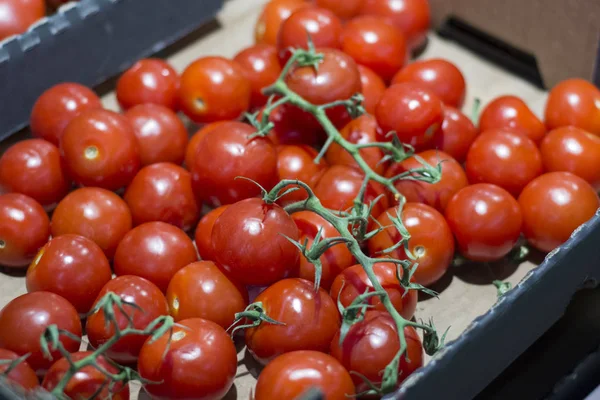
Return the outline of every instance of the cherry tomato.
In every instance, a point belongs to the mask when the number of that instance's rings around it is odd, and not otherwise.
[[[40,337],[48,326],[55,324],[59,329],[67,331],[81,339],[82,327],[76,310],[69,302],[59,295],[48,292],[35,292],[22,295],[9,302],[0,312],[0,347],[14,352],[21,356],[30,352],[27,362],[38,375],[43,375],[48,367],[52,364],[52,360],[45,358],[40,347]],[[74,352],[79,349],[80,342],[61,334],[60,341],[67,351]],[[58,349],[50,352],[53,359],[57,359],[61,355]]]
[[[320,288],[315,292],[313,283],[306,280],[296,278],[294,279],[285,279],[273,284],[258,295],[255,301],[262,303],[265,314],[271,318],[284,324],[261,323],[259,326],[245,329],[245,338],[248,349],[258,362],[265,364],[281,354],[299,350],[310,350],[327,352],[332,339],[340,326],[340,317],[335,303],[324,289]]]
[[[299,240],[298,230],[291,217],[278,204],[268,204],[258,198],[251,198],[230,205],[215,222],[211,236],[212,245],[216,260],[235,280],[248,285],[267,285],[286,277],[296,270],[299,262],[299,251],[288,239]]]
[[[435,148],[448,154],[461,163],[465,161],[469,149],[471,145],[476,138],[479,132],[471,120],[458,109],[447,106],[443,107],[444,118],[441,130],[435,135],[433,140]]]
[[[264,44],[258,44],[247,48],[236,55],[234,59],[242,68],[252,87],[252,92],[250,104],[252,108],[264,106],[269,98],[262,93],[262,89],[274,83],[281,73],[282,69],[280,65],[275,46]]]
[[[53,237],[68,234],[76,234],[89,238],[101,247],[108,259],[112,260],[118,244],[124,236],[132,227],[132,219],[130,211],[125,202],[117,195],[104,189],[96,188],[82,188],[72,192],[59,203],[52,216],[51,225],[51,232]]]
[[[132,124],[139,148],[140,159],[142,166],[160,162],[171,162],[179,165],[184,161],[185,150],[188,143],[188,135],[186,127],[174,112],[164,106],[152,104],[141,104],[128,110],[125,114]]]
[[[540,150],[545,170],[550,172],[559,171],[563,171],[570,172],[584,179],[593,186],[596,190],[600,190],[600,138],[579,128],[570,126],[555,129],[551,131],[545,136],[540,145]]]
[[[202,57],[190,64],[184,71],[181,77],[181,83],[178,95],[179,103],[182,110],[189,118],[198,123],[214,122],[220,120],[236,119],[249,109],[252,89],[250,80],[245,76],[244,71],[238,63],[222,57]]]
[[[93,109],[99,109],[103,107],[99,97],[91,89],[77,83],[61,83],[51,87],[42,93],[33,106],[30,118],[30,128],[33,136],[46,140],[57,146],[58,146],[63,135],[65,128],[72,119],[83,111]]]
[[[183,230],[188,231],[194,227],[199,218],[200,211],[192,189],[191,173],[179,166],[171,163],[160,163],[146,166],[140,170],[126,190],[124,197],[131,211],[134,226],[147,222],[158,221],[169,223]]]
[[[315,4],[319,7],[328,9],[342,19],[349,19],[355,17],[360,11],[361,5],[362,7],[363,0],[315,0]]]
[[[384,369],[392,360],[400,349],[400,345],[397,328],[392,318],[388,313],[380,311],[368,311],[365,316],[364,320],[353,325],[348,332],[342,344],[340,344],[340,334],[336,334],[331,343],[331,355],[337,359],[349,371],[359,373],[376,385],[380,385]],[[423,351],[421,341],[416,331],[413,327],[408,326],[403,329],[407,344],[406,354],[400,359],[398,385],[415,371],[423,365]],[[361,378],[356,375],[351,375],[358,393],[369,389]]]
[[[211,123],[205,125],[194,134],[190,139],[187,145],[185,155],[185,164],[189,169],[193,165],[193,161],[199,146],[204,136],[210,132],[216,127],[222,124],[225,121],[220,121]]]
[[[189,400],[222,399],[227,393],[233,384],[237,367],[237,356],[234,344],[223,328],[212,322],[198,318],[194,318],[178,322],[184,327],[176,326],[171,334],[167,333],[154,342],[147,340],[141,350],[138,365],[138,371],[143,378],[151,381],[163,383],[144,385],[145,390],[155,399],[185,399]]]
[[[123,300],[134,303],[142,309],[141,311],[131,306],[124,305],[125,314],[115,306],[113,309],[117,325],[121,330],[129,326],[129,317],[133,321],[132,326],[136,329],[144,329],[157,318],[164,315],[168,315],[168,306],[165,297],[158,287],[151,282],[139,276],[126,275],[117,277],[106,284],[98,295],[96,303],[111,291]],[[141,348],[148,336],[136,335],[129,335],[121,337],[104,355],[119,363],[128,364],[135,363]],[[111,339],[115,333],[115,324],[107,321],[104,311],[99,310],[87,318],[86,331],[91,345],[96,348]]]
[[[443,104],[439,97],[432,91],[419,84],[411,82],[405,82],[391,86],[385,91],[376,107],[375,115],[383,133],[394,131],[402,142],[417,147],[424,147],[430,144],[434,136],[441,127],[444,118],[443,113]]]
[[[26,390],[31,390],[37,388],[39,385],[39,381],[35,373],[26,361],[21,362],[6,375],[6,372],[10,364],[0,364],[0,375],[6,378],[9,383],[15,384]],[[19,358],[18,354],[12,351],[4,349],[0,349],[0,360],[6,361],[7,360],[15,360]]]
[[[276,45],[278,33],[282,22],[289,18],[292,13],[298,9],[309,6],[310,4],[304,0],[270,0],[265,6],[255,26],[255,42],[258,44]]]
[[[414,281],[425,286],[432,284],[441,278],[449,267],[454,255],[454,239],[451,230],[442,214],[428,205],[419,203],[406,203],[402,211],[402,220],[411,236],[408,244],[410,252],[417,257],[418,266],[413,276]],[[368,241],[368,248],[372,257],[382,256],[381,252],[391,247],[402,240],[400,233],[393,225],[389,215],[395,218],[398,214],[396,208],[391,208],[379,216],[377,220],[381,225],[387,228]],[[408,258],[402,246],[387,255],[393,258],[403,260]]]
[[[483,110],[480,117],[479,126],[481,132],[494,129],[499,129],[524,135],[536,143],[540,142],[546,133],[546,129],[543,123],[529,108],[523,100],[515,96],[500,96],[487,105]]]
[[[60,145],[60,149],[64,159],[66,168],[73,181],[84,186],[93,186],[111,190],[117,190],[129,184],[140,167],[140,153],[134,130],[129,120],[123,116],[111,111],[101,109],[85,110],[74,118],[66,127]]]
[[[445,213],[446,219],[456,239],[461,254],[470,260],[484,262],[499,260],[508,254],[516,243],[520,235],[523,218],[519,204],[510,193],[498,186],[486,183],[470,185],[456,193],[448,203]]]
[[[2,17],[0,21],[0,41],[10,36],[23,33],[35,22],[46,15],[46,8],[44,0],[22,0],[18,1],[10,0],[0,0],[0,8],[2,11]]]
[[[52,239],[43,247],[27,270],[26,283],[28,292],[46,291],[58,294],[70,302],[81,315],[88,312],[101,289],[112,277],[112,272],[108,261],[101,248],[91,240],[82,236],[67,234]]]
[[[468,185],[467,177],[461,165],[449,155],[441,151],[432,150],[428,150],[417,154],[429,164],[434,167],[441,162],[441,178],[439,182],[432,184],[426,182],[406,180],[398,180],[395,184],[396,189],[405,197],[408,202],[424,203],[443,212],[448,202],[456,192]],[[410,157],[402,162],[392,165],[386,172],[386,177],[392,177],[423,166],[415,157]]]
[[[302,112],[290,104],[284,104],[277,107],[269,114],[269,121],[274,125],[267,137],[276,145],[302,145],[317,146],[321,140],[324,133],[322,128],[315,125],[318,124],[312,116]],[[259,119],[262,118],[262,109],[258,116]]]
[[[407,46],[403,32],[385,19],[374,16],[360,16],[351,20],[345,25],[341,36],[342,50],[351,56],[358,63],[367,66],[380,76],[385,81],[390,81],[396,72],[403,67],[408,57]]]
[[[600,136],[600,90],[590,82],[582,79],[575,78],[563,81],[556,85],[550,92],[547,101],[545,111],[545,121],[546,127],[550,130],[559,127],[571,125],[578,127],[598,136]]]
[[[286,179],[297,180],[304,182],[314,189],[316,184],[328,166],[327,161],[321,159],[317,165],[314,161],[319,153],[313,148],[306,145],[282,145],[277,147],[278,167],[278,176],[280,180]],[[279,199],[280,205],[285,205],[306,199],[308,196],[304,189],[299,189]]]
[[[254,183],[247,180],[252,180],[268,190],[274,186],[277,180],[277,153],[275,147],[269,139],[258,137],[250,138],[256,131],[252,126],[238,122],[225,122],[218,126],[200,142],[192,167],[192,186],[198,200],[205,201],[214,206],[233,203],[240,200],[258,195],[261,189]],[[235,179],[242,176],[248,179]]]
[[[21,194],[12,193],[0,195],[0,265],[13,268],[26,267],[35,256],[37,252],[48,240],[50,231],[48,216],[40,204],[31,198]]]
[[[133,229],[124,236],[117,248],[114,260],[114,270],[117,275],[134,275],[144,277],[159,287],[162,291],[166,292],[169,282],[175,273],[185,266],[197,260],[197,255],[192,240],[179,228],[163,222],[147,222]]]
[[[309,248],[313,245],[314,240],[321,229],[321,239],[339,237],[340,235],[333,225],[317,214],[310,211],[303,211],[292,214],[293,219],[300,232],[300,243],[307,241]],[[345,244],[337,244],[327,250],[320,258],[322,266],[321,282],[320,286],[328,291],[335,277],[342,271],[355,263],[354,257]],[[311,282],[315,282],[315,270],[314,265],[307,260],[304,256],[301,256],[298,276]]]
[[[363,106],[366,112],[374,116],[375,112],[376,106],[386,89],[386,85],[382,78],[372,70],[362,65],[358,65],[362,88],[362,93],[364,97]]]
[[[531,245],[544,252],[549,252],[568,240],[575,229],[588,220],[593,217],[600,205],[600,201],[594,189],[582,179],[568,172],[551,172],[540,176],[528,184],[519,197],[519,202],[523,215],[523,233]]]
[[[213,227],[217,219],[226,209],[229,205],[224,205],[210,211],[201,218],[197,226],[195,233],[195,241],[198,252],[202,260],[215,261],[215,256],[212,246],[212,233]]]
[[[523,135],[502,130],[492,130],[481,133],[473,143],[467,155],[465,170],[470,183],[492,183],[505,189],[516,197],[529,182],[543,172],[542,157],[535,143]]]
[[[117,400],[128,400],[130,397],[129,384],[117,383],[109,390],[110,381],[105,374],[94,366],[90,365],[78,370],[76,374],[68,381],[63,392],[68,398],[79,399],[86,399],[97,398]],[[51,366],[42,383],[42,387],[48,391],[52,391],[60,382],[70,368],[70,364],[68,360],[62,357]],[[101,354],[96,361],[102,369],[112,374],[116,374],[120,372],[114,365]],[[70,355],[73,362],[80,361],[93,353],[90,351],[80,351]]]
[[[404,32],[410,47],[412,49],[422,46],[425,41],[430,22],[430,13],[429,2],[426,0],[364,0],[360,14],[365,15],[374,15],[386,18]]]
[[[254,399],[258,400],[287,399],[299,399],[311,389],[316,388],[320,390],[324,400],[340,400],[355,397],[355,391],[354,384],[350,375],[338,360],[329,355],[316,351],[294,351],[279,356],[269,363],[261,372],[258,379]]]

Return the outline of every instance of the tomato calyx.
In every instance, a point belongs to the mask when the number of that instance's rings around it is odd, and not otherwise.
[[[498,280],[494,280],[492,283],[497,289],[497,297],[500,298],[503,296],[512,289],[512,285],[510,282]]]
[[[260,326],[264,322],[276,325],[287,325],[284,323],[273,319],[267,315],[262,302],[256,302],[248,305],[244,311],[235,314],[233,323],[227,330],[227,332],[231,331],[230,335],[233,337],[238,330]],[[239,324],[243,320],[248,320],[252,322],[245,324]]]

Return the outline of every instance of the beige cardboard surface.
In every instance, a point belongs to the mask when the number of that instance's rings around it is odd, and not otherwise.
[[[433,298],[419,301],[416,317],[426,320],[433,316],[437,328],[442,331],[451,326],[448,338],[452,340],[460,336],[474,318],[486,312],[496,300],[496,289],[489,283],[495,279],[504,279],[515,285],[535,266],[531,262],[527,262],[520,265],[505,263],[490,266],[482,265],[465,265],[453,268],[435,289],[441,292],[439,299]],[[457,64],[466,77],[468,92],[464,110],[470,110],[475,97],[480,98],[484,105],[494,97],[505,94],[515,94],[521,96],[537,114],[541,115],[545,101],[545,93],[522,80],[512,76],[452,43],[430,34],[428,47],[420,58],[430,58],[437,57],[446,58]],[[261,7],[267,0],[229,0],[218,17],[219,27],[196,39],[192,40],[168,59],[178,71],[182,71],[186,65],[198,57],[210,55],[219,55],[230,57],[253,42],[253,28]],[[239,368],[235,386],[226,398],[231,399],[248,399],[250,391],[254,387],[257,366],[243,348],[238,354]],[[0,308],[15,297],[26,292],[24,277],[0,274]],[[113,92],[103,97],[104,105],[113,110],[118,109]],[[135,385],[135,394],[139,390],[139,386]]]

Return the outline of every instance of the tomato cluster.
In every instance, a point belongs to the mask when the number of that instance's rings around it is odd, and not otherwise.
[[[422,44],[430,19],[426,0],[315,0],[271,0],[256,25],[256,45],[242,50],[232,59],[213,56],[196,59],[180,74],[162,59],[141,59],[118,79],[116,95],[123,112],[107,111],[94,91],[74,83],[61,83],[42,93],[31,112],[31,138],[12,145],[0,159],[0,266],[25,273],[28,293],[13,300],[0,311],[0,360],[11,360],[29,354],[7,377],[27,390],[40,385],[49,390],[56,388],[72,362],[89,357],[74,339],[86,332],[92,349],[118,339],[93,365],[84,367],[63,389],[71,397],[88,396],[97,391],[113,398],[128,398],[128,385],[110,386],[97,366],[116,374],[116,363],[136,367],[153,399],[221,399],[232,386],[237,368],[236,349],[226,330],[244,328],[243,340],[253,358],[265,366],[255,388],[255,399],[292,399],[315,385],[330,399],[342,399],[370,389],[363,379],[381,385],[383,371],[400,349],[400,333],[406,340],[406,354],[400,359],[398,383],[423,364],[423,345],[415,329],[408,325],[399,333],[393,311],[408,321],[415,313],[418,295],[406,282],[430,287],[446,273],[456,252],[473,261],[490,262],[506,257],[522,235],[534,247],[546,253],[559,246],[598,210],[600,181],[600,90],[580,79],[566,80],[551,90],[543,122],[517,96],[502,96],[488,103],[475,124],[461,111],[467,82],[459,69],[448,60],[437,59],[408,62],[410,52]],[[341,235],[333,222],[313,210],[288,213],[284,207],[309,198],[303,189],[273,199],[266,195],[282,179],[303,181],[325,207],[336,212],[352,210],[359,192],[372,207],[367,239],[353,248],[341,240],[320,253],[320,287],[315,287],[315,261],[291,242],[306,248]],[[338,102],[323,110],[330,127],[301,107],[285,101],[275,107],[262,89],[279,82],[316,107]],[[39,337],[51,323],[71,334],[61,336],[62,347],[73,354],[70,361],[54,350],[53,361],[43,356]],[[318,70],[309,65],[294,65],[278,80],[293,47],[310,49],[307,32],[321,57]],[[157,318],[169,315],[179,324],[155,339],[144,335],[114,336],[129,326],[142,330]],[[343,330],[344,308],[381,286],[390,306],[379,296],[370,297],[362,319]],[[95,307],[109,292],[138,307],[114,309],[114,317]],[[440,169],[442,178],[432,183],[419,180],[416,173],[425,163]],[[341,102],[361,92],[366,113],[357,117]],[[388,156],[384,147],[400,140],[407,155],[401,160]],[[379,261],[372,266],[372,278],[357,260],[357,250]],[[392,260],[413,259],[419,266],[410,277]],[[266,135],[257,135],[257,123],[264,114],[271,129]],[[181,115],[199,125],[190,138]],[[336,127],[340,137],[319,154]],[[362,184],[367,170],[382,178]],[[399,224],[411,235],[406,247],[398,244],[404,240]],[[251,124],[241,119],[245,113],[255,113]],[[0,373],[9,367],[0,362]]]

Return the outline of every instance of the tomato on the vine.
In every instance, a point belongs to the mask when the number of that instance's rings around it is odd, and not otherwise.
[[[480,131],[485,131],[493,129],[498,129],[517,133],[527,137],[536,143],[540,142],[546,133],[546,128],[543,122],[532,112],[524,101],[518,97],[514,96],[500,96],[487,105],[483,110],[480,117],[479,124]]]
[[[434,137],[433,142],[433,147],[446,153],[461,163],[465,161],[469,148],[480,132],[469,118],[458,109],[448,106],[443,107],[444,118],[441,129]]]
[[[267,103],[268,97],[262,93],[262,89],[274,83],[279,76],[282,70],[277,54],[277,50],[275,46],[264,44],[257,44],[243,50],[236,55],[234,59],[242,68],[246,76],[250,82],[252,91],[250,104],[252,109],[263,106]]]
[[[358,65],[362,88],[362,93],[364,98],[363,102],[363,106],[366,112],[372,115],[376,114],[375,113],[376,106],[387,87],[383,79],[372,70],[362,65]]]
[[[311,116],[302,112],[290,104],[283,104],[273,109],[269,116],[269,121],[274,125],[267,137],[276,145],[304,145],[315,146],[322,142],[324,134],[322,127],[315,126],[315,120],[310,118]],[[259,112],[258,119],[261,120],[264,109]]]
[[[318,181],[325,171],[328,166],[328,162],[322,159],[317,163],[313,162],[319,153],[313,148],[306,145],[281,145],[277,147],[278,155],[278,176],[280,180],[286,179],[302,181],[307,184],[313,189]],[[308,196],[305,190],[301,188],[282,197],[277,201],[282,205],[286,205],[298,201],[305,200]]]
[[[46,6],[44,0],[22,0],[20,1],[2,1],[0,4],[2,11],[2,18],[0,21],[0,42],[8,37],[15,35],[19,35],[27,31],[30,26],[46,15]]]
[[[25,360],[21,362],[6,375],[6,372],[11,364],[0,364],[0,376],[5,377],[8,382],[19,386],[25,390],[29,390],[37,388],[39,385],[39,381],[34,371]],[[7,361],[13,361],[19,358],[18,354],[12,351],[0,348],[0,360]]]
[[[560,127],[572,125],[578,127],[598,136],[600,136],[600,90],[590,82],[583,79],[575,78],[565,80],[557,84],[550,92],[547,101],[545,111],[545,121],[546,127],[550,130]]]
[[[196,228],[194,236],[197,250],[202,260],[215,261],[215,256],[212,245],[212,231],[215,223],[218,218],[226,209],[229,205],[224,205],[210,211],[201,218]]]
[[[187,168],[191,170],[200,143],[206,135],[214,130],[218,126],[226,121],[216,121],[218,122],[209,123],[205,125],[196,132],[190,139],[187,145],[185,153],[185,159],[184,163]]]
[[[263,44],[276,45],[278,33],[281,25],[293,12],[301,8],[310,6],[310,4],[304,0],[270,0],[265,6],[256,23],[254,34],[256,44]]]

